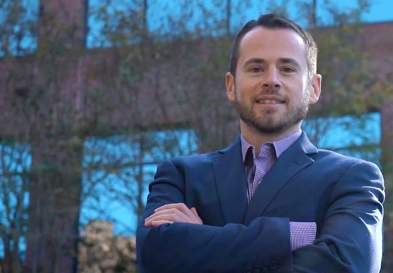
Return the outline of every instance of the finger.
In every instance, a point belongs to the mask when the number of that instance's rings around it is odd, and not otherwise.
[[[172,224],[175,222],[171,221],[162,220],[158,220],[156,221],[152,221],[152,226],[159,226],[163,224]]]
[[[150,216],[146,218],[145,223],[149,224],[153,221],[167,221],[178,222],[198,224],[203,224],[203,223],[197,212],[195,208],[189,209],[185,204],[181,203],[177,203],[175,204],[167,204],[156,209],[154,213]]]
[[[152,215],[147,218],[146,217],[147,221],[158,220],[170,220],[176,222],[190,223],[199,224],[203,224],[203,223],[197,212],[195,208],[193,210],[191,209],[187,209],[189,213],[185,214],[176,208],[171,208],[173,209],[165,209],[156,212]]]
[[[148,227],[157,227],[164,224],[172,224],[173,222],[174,221],[160,220],[154,220],[156,221],[152,221],[148,223],[145,223],[145,226]]]
[[[193,212],[183,203],[175,203],[171,204],[167,204],[163,206],[156,210],[159,211],[167,209],[175,209],[180,211],[186,216],[192,218],[195,216]]]
[[[193,210],[188,208],[189,207],[184,206],[183,208],[183,212],[189,217],[191,218],[195,218],[196,215],[198,217]]]
[[[191,210],[195,216],[199,217],[199,216],[195,207],[192,207]]]
[[[148,220],[156,219],[161,218],[159,219],[166,218],[173,218],[173,219],[177,218],[181,218],[183,215],[179,213],[174,213],[166,211],[161,211],[163,212],[156,213],[152,215],[145,219],[147,220],[150,221]]]
[[[174,221],[174,217],[171,215],[165,214],[161,214],[159,215],[153,215],[150,217],[145,219],[145,224],[147,223],[151,223],[153,221],[161,220]]]
[[[154,221],[161,220],[174,221],[176,220],[176,216],[175,215],[167,214],[160,214],[158,215],[153,215],[150,217],[145,219],[145,223],[148,223]]]
[[[168,220],[176,222],[188,222],[188,216],[184,214],[180,211],[175,209],[169,209],[167,210],[163,210],[155,213],[145,219],[145,223],[148,222],[150,222],[156,220]]]
[[[170,203],[172,204],[167,204],[160,207],[154,210],[156,212],[164,211],[166,210],[173,209],[177,210],[181,212],[186,216],[191,217],[195,216],[194,215],[190,209],[183,203]]]
[[[171,204],[166,204],[155,209],[154,211],[158,211],[171,208],[183,209],[181,208],[186,207],[184,203],[169,203]]]
[[[203,222],[199,215],[198,215],[197,211],[195,207],[193,207],[192,209],[191,207],[191,211],[193,212],[195,218],[193,219],[195,219],[194,223],[199,224],[203,224]]]
[[[151,219],[152,217],[156,217],[160,215],[174,215],[180,217],[187,217],[187,214],[186,214],[182,211],[177,208],[165,208],[167,209],[162,209],[155,212],[151,215],[145,219]]]

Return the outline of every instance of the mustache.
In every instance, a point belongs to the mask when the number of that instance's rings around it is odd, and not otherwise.
[[[280,90],[280,88],[270,87],[264,87],[254,96],[254,100],[258,100],[269,99],[281,101],[283,102],[288,100],[288,99],[287,95],[282,93]],[[236,88],[235,88],[235,95],[237,99],[239,95],[238,93],[238,89]]]
[[[269,85],[267,86],[259,86],[259,93],[268,94],[280,94],[280,92],[281,88],[278,86]]]
[[[284,94],[279,91],[280,90],[274,89],[269,89],[267,90],[263,90],[257,93],[254,98],[256,100],[274,100],[281,101],[283,102],[287,100],[287,95]]]

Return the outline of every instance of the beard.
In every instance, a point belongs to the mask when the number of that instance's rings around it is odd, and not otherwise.
[[[296,124],[297,124],[307,116],[309,106],[308,92],[304,91],[306,92],[301,101],[289,107],[287,112],[278,113],[274,113],[273,110],[265,110],[262,116],[259,118],[253,110],[252,106],[249,106],[244,103],[240,102],[237,96],[235,102],[233,102],[234,106],[240,117],[240,118],[244,123],[262,133],[267,134],[275,134],[284,132]]]

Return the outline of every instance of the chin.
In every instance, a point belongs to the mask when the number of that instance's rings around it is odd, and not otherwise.
[[[275,134],[280,133],[284,131],[284,128],[280,126],[259,126],[258,131],[269,134]]]

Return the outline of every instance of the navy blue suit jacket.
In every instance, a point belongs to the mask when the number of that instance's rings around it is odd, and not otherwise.
[[[363,273],[376,273],[380,271],[382,252],[382,227],[384,191],[383,180],[380,170],[372,163],[344,156],[330,151],[317,149],[304,134],[282,154],[266,175],[249,204],[246,198],[246,178],[241,156],[240,138],[228,148],[208,154],[176,158],[159,166],[153,182],[149,186],[150,191],[142,220],[137,232],[137,257],[140,271],[144,273],[199,273],[212,272],[216,273],[231,272],[237,273],[254,272],[279,272],[338,273],[342,272]],[[155,228],[147,228],[143,226],[143,220],[153,213],[154,209],[165,204],[181,202],[196,208],[204,224],[200,225],[184,223],[165,224]],[[317,237],[313,244],[291,251],[289,225],[290,221],[317,222]]]

